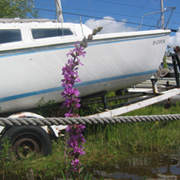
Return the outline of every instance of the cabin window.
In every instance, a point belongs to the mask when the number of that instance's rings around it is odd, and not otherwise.
[[[32,34],[34,39],[48,38],[52,37],[63,36],[73,35],[72,31],[69,29],[59,29],[55,28],[57,29],[32,29]]]
[[[0,33],[0,44],[5,43],[15,42],[20,41],[22,40],[21,33],[19,29],[6,29],[2,30],[1,28]]]

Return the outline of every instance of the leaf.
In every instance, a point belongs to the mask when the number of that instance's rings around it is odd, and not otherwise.
[[[79,170],[79,174],[83,171],[84,167],[81,167]]]
[[[62,170],[61,168],[61,174],[64,180],[69,180],[67,179],[66,178],[66,177],[63,171]]]
[[[30,14],[31,17],[37,17],[38,10],[34,10],[34,1],[32,0],[1,0],[0,7],[0,18],[17,18],[15,17],[23,18],[27,17],[27,14]]]

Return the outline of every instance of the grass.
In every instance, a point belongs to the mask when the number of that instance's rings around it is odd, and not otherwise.
[[[87,174],[91,174],[93,172],[91,170],[95,168],[104,170],[105,169],[113,167],[116,163],[120,164],[122,161],[130,159],[135,156],[149,155],[163,153],[170,153],[177,150],[180,144],[180,121],[168,121],[164,122],[139,123],[123,124],[97,125],[88,125],[84,134],[86,141],[85,146],[85,150],[86,154],[82,156],[80,160],[84,167],[82,174],[84,178]],[[31,171],[32,171],[35,180],[48,180],[57,179],[62,177],[62,173],[65,169],[64,164],[64,145],[62,140],[57,141],[53,143],[53,150],[52,154],[46,157],[39,156],[33,157],[29,159],[24,159],[17,161],[12,159],[11,161],[1,158],[0,167],[0,178],[1,180],[4,174],[4,179],[12,179],[12,177],[17,180],[22,180],[27,179]],[[173,106],[169,109],[165,109],[161,106],[152,106],[138,110],[125,114],[126,115],[135,116],[133,115],[172,114],[178,114],[180,108],[178,104],[175,106]]]
[[[130,124],[114,125],[103,127],[103,132],[99,131],[96,135],[97,136],[91,135],[87,138],[86,149],[86,157],[84,158],[85,162],[84,164],[89,165],[89,167],[95,166],[98,168],[103,168],[107,166],[114,166],[114,164],[131,157],[139,155],[146,155],[156,153],[165,153],[170,152],[178,148],[180,143],[180,134],[178,130],[180,126],[180,121],[175,122],[161,123],[144,123]]]

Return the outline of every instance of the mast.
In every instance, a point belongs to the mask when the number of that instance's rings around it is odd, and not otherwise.
[[[58,21],[63,23],[63,16],[62,11],[61,0],[55,0],[56,7],[57,19]]]
[[[161,28],[164,29],[164,7],[163,0],[161,0]]]

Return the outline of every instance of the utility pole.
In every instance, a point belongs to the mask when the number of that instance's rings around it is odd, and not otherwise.
[[[58,21],[63,23],[63,16],[62,11],[61,0],[55,0],[56,7],[57,19]]]
[[[161,0],[161,28],[164,29],[164,5],[163,0]]]

